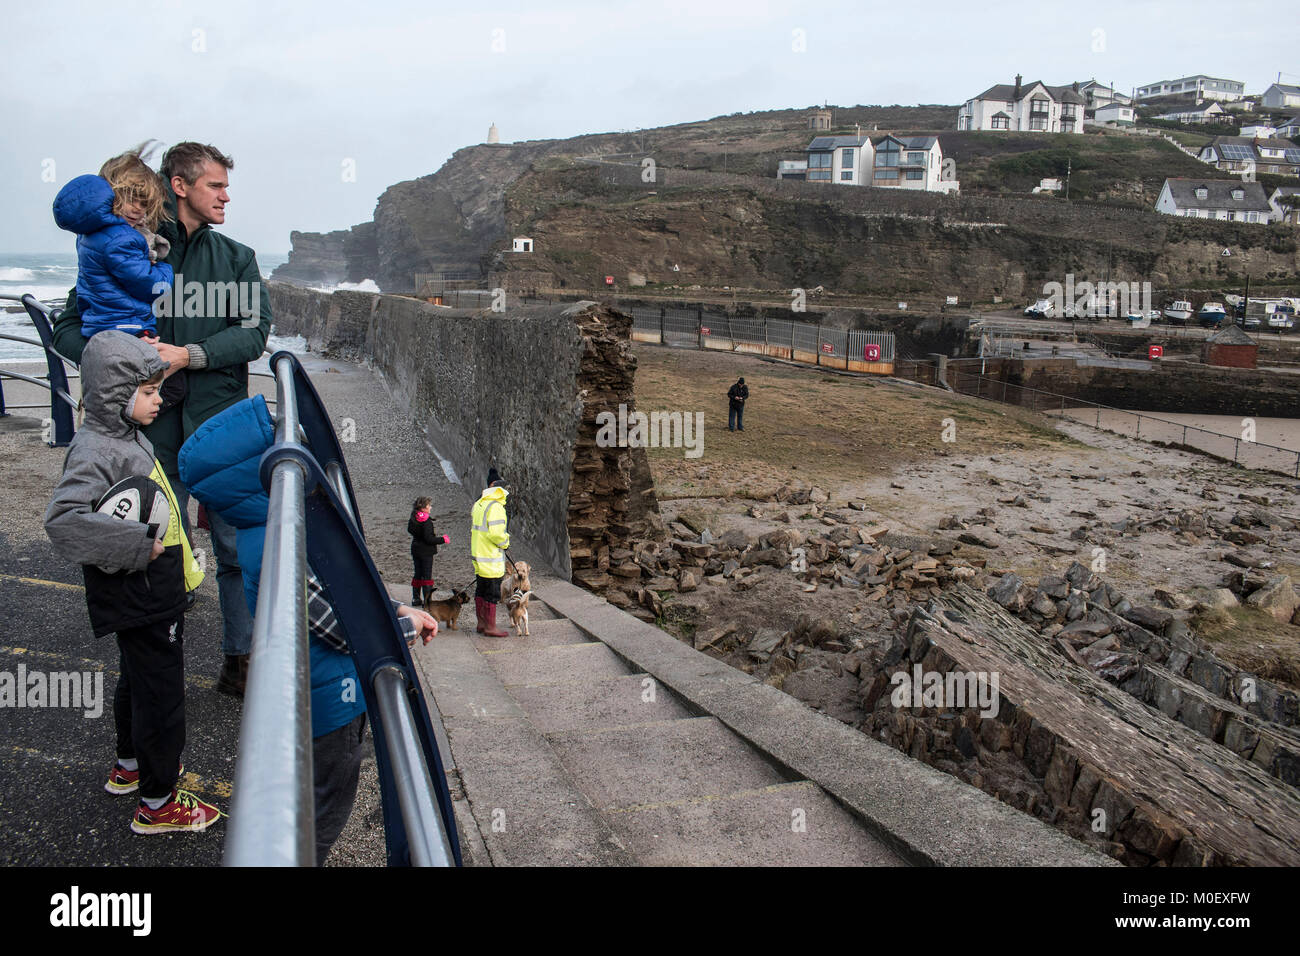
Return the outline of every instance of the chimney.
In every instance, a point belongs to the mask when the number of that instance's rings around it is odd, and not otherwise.
[[[1017,102],[1021,97],[1022,75],[1017,74],[1015,78],[1015,82],[1013,98]]]
[[[1073,92],[1078,93],[1079,91],[1079,85],[1078,81],[1073,81],[1072,88]]]

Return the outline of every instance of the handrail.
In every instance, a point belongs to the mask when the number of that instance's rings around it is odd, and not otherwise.
[[[0,293],[0,300],[17,301],[23,305],[40,338],[40,345],[45,353],[47,368],[48,387],[51,393],[50,416],[53,427],[52,438],[48,443],[51,447],[64,447],[71,443],[75,429],[73,413],[77,403],[71,401],[67,375],[63,366],[67,360],[53,348],[53,334],[49,319],[51,311],[30,294],[16,295]],[[0,409],[3,409],[3,397],[0,395]],[[56,398],[64,399],[61,404]]]
[[[278,407],[275,444],[262,456],[261,475],[271,494],[257,611],[226,858],[227,865],[309,865],[314,859],[314,812],[311,782],[310,691],[304,578],[308,567],[317,575],[347,639],[373,730],[389,865],[460,865],[461,859],[451,799],[428,708],[385,587],[367,552],[343,452],[319,397],[297,358],[282,350],[269,359],[276,378]]]
[[[310,866],[315,864],[314,811],[310,701],[310,673],[306,611],[306,539],[304,498],[308,472],[294,456],[283,456],[271,468],[270,497],[240,741],[225,860],[229,866]],[[298,407],[292,380],[291,364],[277,375],[276,448],[302,449],[298,439]]]

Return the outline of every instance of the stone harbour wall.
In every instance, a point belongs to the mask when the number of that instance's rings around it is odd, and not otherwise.
[[[409,297],[355,292],[325,293],[272,283],[271,295],[277,333],[304,335],[314,349],[367,362],[383,373],[402,412],[411,416],[470,491],[482,489],[489,467],[496,466],[506,478],[511,535],[527,542],[566,578],[604,548],[619,547],[627,535],[645,533],[644,525],[658,510],[644,449],[596,449],[585,435],[606,403],[631,402],[635,360],[628,347],[631,317],[591,302],[513,308],[504,313],[445,309]]]

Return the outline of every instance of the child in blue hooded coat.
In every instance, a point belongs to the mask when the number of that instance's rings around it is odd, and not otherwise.
[[[171,288],[174,278],[172,267],[162,261],[170,251],[168,241],[154,232],[164,215],[165,194],[162,182],[135,150],[108,160],[97,175],[78,176],[58,191],[53,208],[57,226],[77,234],[78,272],[76,291],[81,314],[83,336],[88,337],[110,328],[143,337],[154,337],[158,329],[152,303]]]
[[[317,864],[321,866],[351,813],[357,790],[367,707],[347,641],[318,580],[309,566],[307,579],[316,838]],[[236,528],[238,554],[249,611],[255,615],[269,499],[258,475],[261,457],[274,442],[274,423],[263,396],[257,395],[233,405],[204,423],[181,448],[178,460],[180,476],[191,495]],[[408,645],[423,631],[437,634],[437,621],[424,612],[393,602]]]

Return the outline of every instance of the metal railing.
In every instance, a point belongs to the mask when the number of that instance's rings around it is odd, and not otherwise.
[[[1192,424],[1174,421],[1148,412],[1139,412],[1084,400],[1006,381],[979,373],[964,371],[949,359],[945,376],[948,385],[958,393],[1014,405],[1079,422],[1094,428],[1143,440],[1184,446],[1247,468],[1285,474],[1300,478],[1300,450],[1257,441]],[[906,363],[911,369],[900,366],[898,375],[937,386],[937,363],[920,361]]]
[[[310,703],[311,688],[305,599],[307,566],[317,575],[347,638],[373,729],[390,865],[459,866],[460,852],[451,800],[426,703],[384,586],[367,552],[346,462],[324,407],[296,357],[282,350],[271,357],[278,407],[275,444],[261,459],[261,476],[271,492],[225,862],[229,865],[312,865],[315,856]]]
[[[0,339],[14,341],[35,346],[43,351],[48,373],[44,379],[27,375],[10,370],[0,370],[0,417],[8,414],[3,392],[3,378],[23,381],[50,391],[49,411],[52,428],[51,440],[47,443],[52,447],[66,447],[71,441],[75,430],[74,415],[78,402],[71,397],[68,377],[63,364],[68,361],[53,348],[52,311],[29,294],[20,295],[0,294],[0,300],[16,301],[22,304],[38,333],[39,341],[6,333],[0,333]],[[38,405],[27,404],[7,406],[16,409],[46,408],[43,403]]]
[[[701,308],[646,307],[634,306],[624,310],[633,316],[633,340],[677,347],[720,350],[770,356],[797,362],[837,369],[870,372],[883,371],[897,359],[894,333],[829,328],[815,323],[763,317],[738,317],[726,312],[709,312]]]

